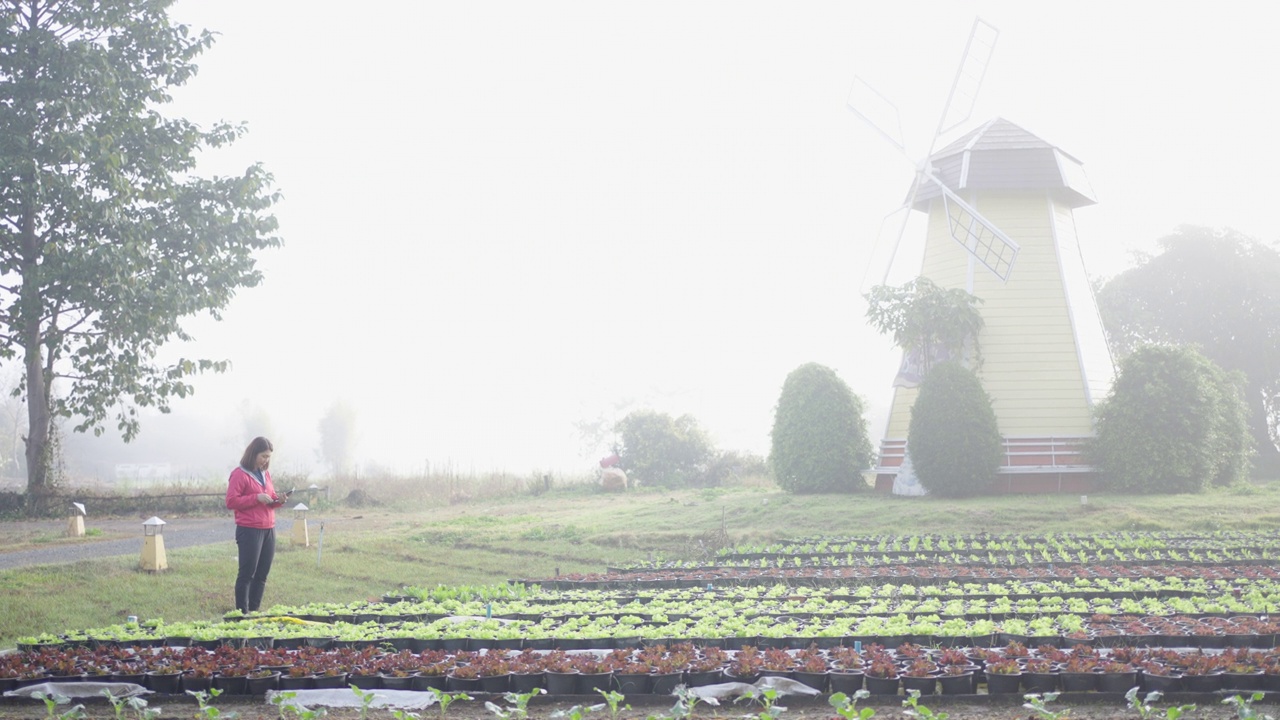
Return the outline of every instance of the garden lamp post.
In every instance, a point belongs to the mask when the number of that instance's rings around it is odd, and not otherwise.
[[[305,504],[300,502],[293,508],[294,514],[294,520],[292,532],[292,541],[294,545],[305,547],[309,547],[309,533],[307,517],[307,513],[309,509]]]
[[[154,515],[143,523],[144,531],[144,542],[141,560],[141,568],[148,571],[157,572],[167,569],[167,558],[163,538],[163,526],[167,523]]]
[[[85,536],[84,516],[86,515],[86,508],[82,503],[72,502],[72,509],[68,520],[67,535],[70,537],[81,537]]]

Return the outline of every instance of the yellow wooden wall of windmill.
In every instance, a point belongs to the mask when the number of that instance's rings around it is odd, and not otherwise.
[[[981,309],[985,324],[979,339],[983,362],[978,374],[991,397],[1001,433],[1004,437],[1083,436],[1092,434],[1092,405],[1112,379],[1100,370],[1086,383],[1087,353],[1082,353],[1077,338],[1077,325],[1085,325],[1090,336],[1101,332],[1096,317],[1084,317],[1094,301],[1069,298],[1067,279],[1080,263],[1072,210],[1042,190],[971,193],[965,200],[1020,245],[1019,257],[1006,284],[977,262],[972,271],[973,293],[984,300]],[[930,203],[926,244],[921,274],[946,288],[966,288],[969,271],[969,252],[951,237],[940,197]],[[885,439],[906,439],[916,388],[896,388]],[[1070,289],[1079,296],[1078,281]]]

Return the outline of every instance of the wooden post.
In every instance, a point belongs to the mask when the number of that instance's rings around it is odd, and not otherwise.
[[[163,571],[168,568],[162,528],[166,522],[154,516],[143,523],[144,527],[144,542],[141,560],[141,568],[146,571],[155,572]]]
[[[309,547],[309,531],[306,513],[309,508],[304,504],[300,503],[294,508],[295,516],[292,532],[292,543],[297,546],[304,547]]]

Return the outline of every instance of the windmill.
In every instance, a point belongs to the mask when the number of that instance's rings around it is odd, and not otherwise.
[[[911,212],[924,212],[927,218],[920,274],[945,288],[962,288],[984,300],[980,308],[985,324],[979,338],[983,359],[978,375],[993,402],[1006,452],[1000,472],[1002,483],[1011,490],[1067,490],[1088,486],[1078,481],[1091,471],[1080,455],[1082,443],[1093,433],[1092,407],[1108,393],[1115,372],[1080,251],[1073,210],[1096,202],[1078,159],[1001,117],[989,121],[935,151],[944,136],[968,122],[999,32],[979,18],[974,25],[934,137],[923,160],[915,163],[905,151],[896,107],[859,78],[855,78],[848,107],[891,143],[915,168],[915,177],[900,213],[902,218],[883,277],[889,277]],[[876,469],[878,490],[910,480],[909,466],[903,469],[910,413],[917,391],[912,382],[897,382]]]

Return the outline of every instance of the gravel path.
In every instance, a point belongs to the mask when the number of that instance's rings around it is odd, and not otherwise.
[[[142,544],[141,520],[109,520],[87,524],[104,532],[102,538],[88,538],[78,541],[62,541],[42,547],[6,552],[0,550],[0,571],[29,566],[75,562],[94,558],[127,555],[140,555]],[[222,518],[179,518],[166,521],[163,533],[167,550],[226,542],[234,544],[234,525],[230,517]],[[32,537],[57,536],[65,530],[65,521],[19,523],[28,527]],[[290,518],[277,518],[277,537],[287,537],[294,521]]]

